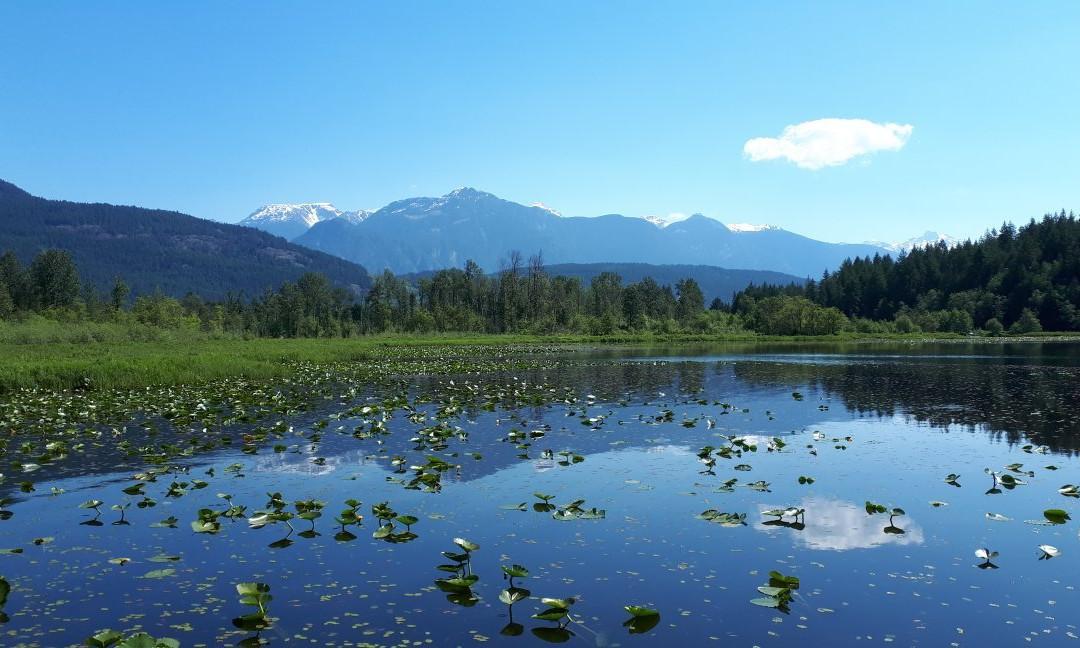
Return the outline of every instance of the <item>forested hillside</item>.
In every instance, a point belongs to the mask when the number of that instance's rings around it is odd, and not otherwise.
[[[360,293],[371,284],[364,267],[287,241],[251,228],[208,221],[174,212],[104,204],[83,204],[35,197],[11,184],[0,180],[0,253],[12,250],[22,263],[28,264],[41,252],[50,248],[70,252],[83,282],[104,291],[112,286],[114,277],[120,276],[135,294],[149,294],[159,289],[166,295],[182,296],[191,291],[207,299],[221,299],[231,292],[255,296],[311,271],[325,275],[332,284]]]
[[[802,298],[822,307],[835,308],[848,317],[892,322],[900,332],[915,330],[968,332],[975,327],[996,333],[1007,327],[1018,332],[1044,330],[1067,331],[1080,330],[1080,224],[1074,214],[1063,211],[1017,228],[1010,223],[991,231],[976,242],[969,241],[951,248],[942,244],[914,250],[895,260],[887,255],[846,260],[836,272],[800,286],[752,286],[735,297],[735,311],[750,316],[769,298],[774,308],[781,304],[776,298]]]

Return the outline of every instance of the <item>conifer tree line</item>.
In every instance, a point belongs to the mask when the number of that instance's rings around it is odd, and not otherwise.
[[[965,333],[977,328],[995,334],[1007,329],[1016,332],[1080,330],[1080,223],[1072,212],[1061,211],[1017,228],[1009,222],[978,239],[951,248],[942,243],[912,250],[895,260],[888,255],[846,260],[835,273],[825,273],[820,280],[792,286],[751,286],[734,297],[734,311],[747,318],[751,327],[762,332],[783,332],[801,306],[834,309],[847,318],[855,330],[942,331]]]
[[[148,325],[267,337],[326,337],[390,332],[571,333],[610,335],[621,331],[692,332],[704,333],[739,329],[738,318],[720,308],[719,301],[706,311],[702,291],[694,279],[679,280],[674,288],[648,278],[625,286],[617,272],[602,273],[586,285],[580,278],[548,275],[538,255],[523,263],[521,253],[511,251],[499,272],[488,275],[472,260],[462,269],[441,270],[414,283],[387,271],[375,277],[371,289],[361,298],[332,284],[320,273],[308,273],[252,300],[233,293],[220,302],[206,301],[192,293],[178,299],[158,292],[133,296],[119,276],[107,292],[80,282],[76,266],[67,251],[49,250],[42,252],[25,268],[10,250],[0,257],[0,319],[17,319],[33,312],[60,319],[96,321],[131,321]]]
[[[61,250],[45,250],[24,267],[12,251],[0,256],[0,319],[17,319],[33,312],[64,319],[126,322],[264,337],[346,336],[390,332],[415,333],[453,332],[617,335],[622,332],[687,333],[701,334],[746,331],[782,335],[823,335],[849,331],[868,333],[946,332],[969,333],[978,329],[987,333],[1080,330],[1080,224],[1072,213],[1060,212],[1018,228],[1008,223],[979,239],[952,248],[939,244],[901,254],[897,260],[888,255],[846,260],[837,271],[803,284],[750,286],[736,295],[731,306],[715,298],[707,308],[703,293],[692,277],[664,286],[649,278],[625,285],[617,273],[607,271],[589,280],[548,274],[539,254],[526,259],[517,251],[510,252],[495,273],[487,273],[471,260],[462,268],[445,269],[411,282],[388,271],[374,277],[371,289],[361,297],[334,285],[322,274],[308,273],[254,298],[231,293],[222,301],[207,301],[192,293],[178,299],[160,292],[133,296],[120,276],[107,291],[81,282],[71,255]]]

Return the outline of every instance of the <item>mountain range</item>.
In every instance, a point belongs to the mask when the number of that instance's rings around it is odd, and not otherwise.
[[[699,213],[674,223],[612,214],[595,217],[566,217],[540,204],[526,206],[471,188],[462,188],[440,197],[419,197],[397,201],[373,212],[343,212],[326,203],[266,206],[241,222],[270,231],[303,231],[291,241],[359,263],[375,271],[389,269],[398,275],[461,266],[470,258],[488,272],[499,270],[512,250],[525,257],[540,255],[546,264],[643,263],[657,265],[702,265],[731,269],[766,270],[804,278],[820,276],[826,270],[835,270],[846,258],[896,252],[882,245],[826,243],[771,226],[727,225]]]
[[[105,204],[86,204],[35,197],[10,183],[0,180],[0,253],[12,249],[25,265],[44,249],[62,249],[72,254],[82,281],[106,291],[117,276],[123,279],[136,295],[162,290],[166,295],[181,296],[191,291],[207,299],[222,299],[230,292],[243,294],[248,298],[261,296],[269,288],[275,289],[307,272],[320,272],[336,285],[360,295],[372,283],[365,267],[285,241],[278,237],[249,227],[206,220],[175,212]]]
[[[367,211],[341,211],[330,203],[322,202],[318,203],[284,204],[269,204],[252,213],[237,224],[259,229],[286,239],[291,240],[301,235],[317,223],[338,218],[343,218],[350,222],[359,223],[371,214]]]
[[[947,247],[951,248],[961,243],[961,240],[951,236],[932,231],[926,231],[923,235],[911,238],[901,242],[895,243],[889,243],[878,241],[868,241],[867,244],[873,245],[884,248],[893,253],[907,252],[915,248],[923,248],[931,245],[935,245],[943,242]]]

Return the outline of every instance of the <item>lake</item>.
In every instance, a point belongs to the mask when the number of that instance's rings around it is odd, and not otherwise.
[[[531,349],[431,350],[378,367],[306,367],[298,379],[273,386],[247,383],[68,395],[22,392],[0,397],[0,426],[5,432],[0,540],[1,645],[72,646],[105,629],[175,638],[184,646],[438,646],[559,642],[594,646],[923,644],[928,645],[1069,645],[1080,635],[1076,483],[1080,483],[1080,344],[954,344],[741,345],[664,348]]]

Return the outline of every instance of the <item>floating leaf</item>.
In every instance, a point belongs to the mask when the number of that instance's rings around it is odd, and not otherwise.
[[[479,549],[480,545],[466,540],[462,538],[454,538],[453,542],[467,552],[475,551]]]
[[[149,561],[154,562],[174,562],[180,560],[180,556],[174,555],[159,554],[148,559]]]
[[[512,605],[526,598],[530,595],[530,591],[526,589],[513,587],[502,590],[499,594],[499,600],[507,605]]]
[[[86,639],[85,644],[94,648],[107,648],[124,638],[122,633],[112,630],[107,630],[90,637]]]
[[[786,587],[760,586],[757,589],[759,592],[767,596],[775,597],[779,596],[785,592],[789,592],[791,590]]]
[[[751,604],[763,607],[772,608],[778,608],[782,605],[782,601],[779,598],[771,597],[767,597],[755,598],[750,600]]]
[[[565,617],[568,613],[568,609],[553,607],[532,615],[532,618],[543,620],[555,621]]]
[[[541,603],[550,607],[566,610],[576,602],[576,598],[572,597],[562,599],[552,598],[541,598]]]
[[[634,617],[643,617],[658,616],[659,612],[653,609],[639,606],[628,605],[623,608]]]
[[[523,566],[518,564],[514,564],[509,567],[502,565],[500,566],[503,572],[512,577],[524,578],[528,576],[529,570]]]
[[[1050,522],[1054,524],[1062,524],[1071,519],[1066,511],[1059,509],[1048,509],[1043,512],[1044,517]]]

